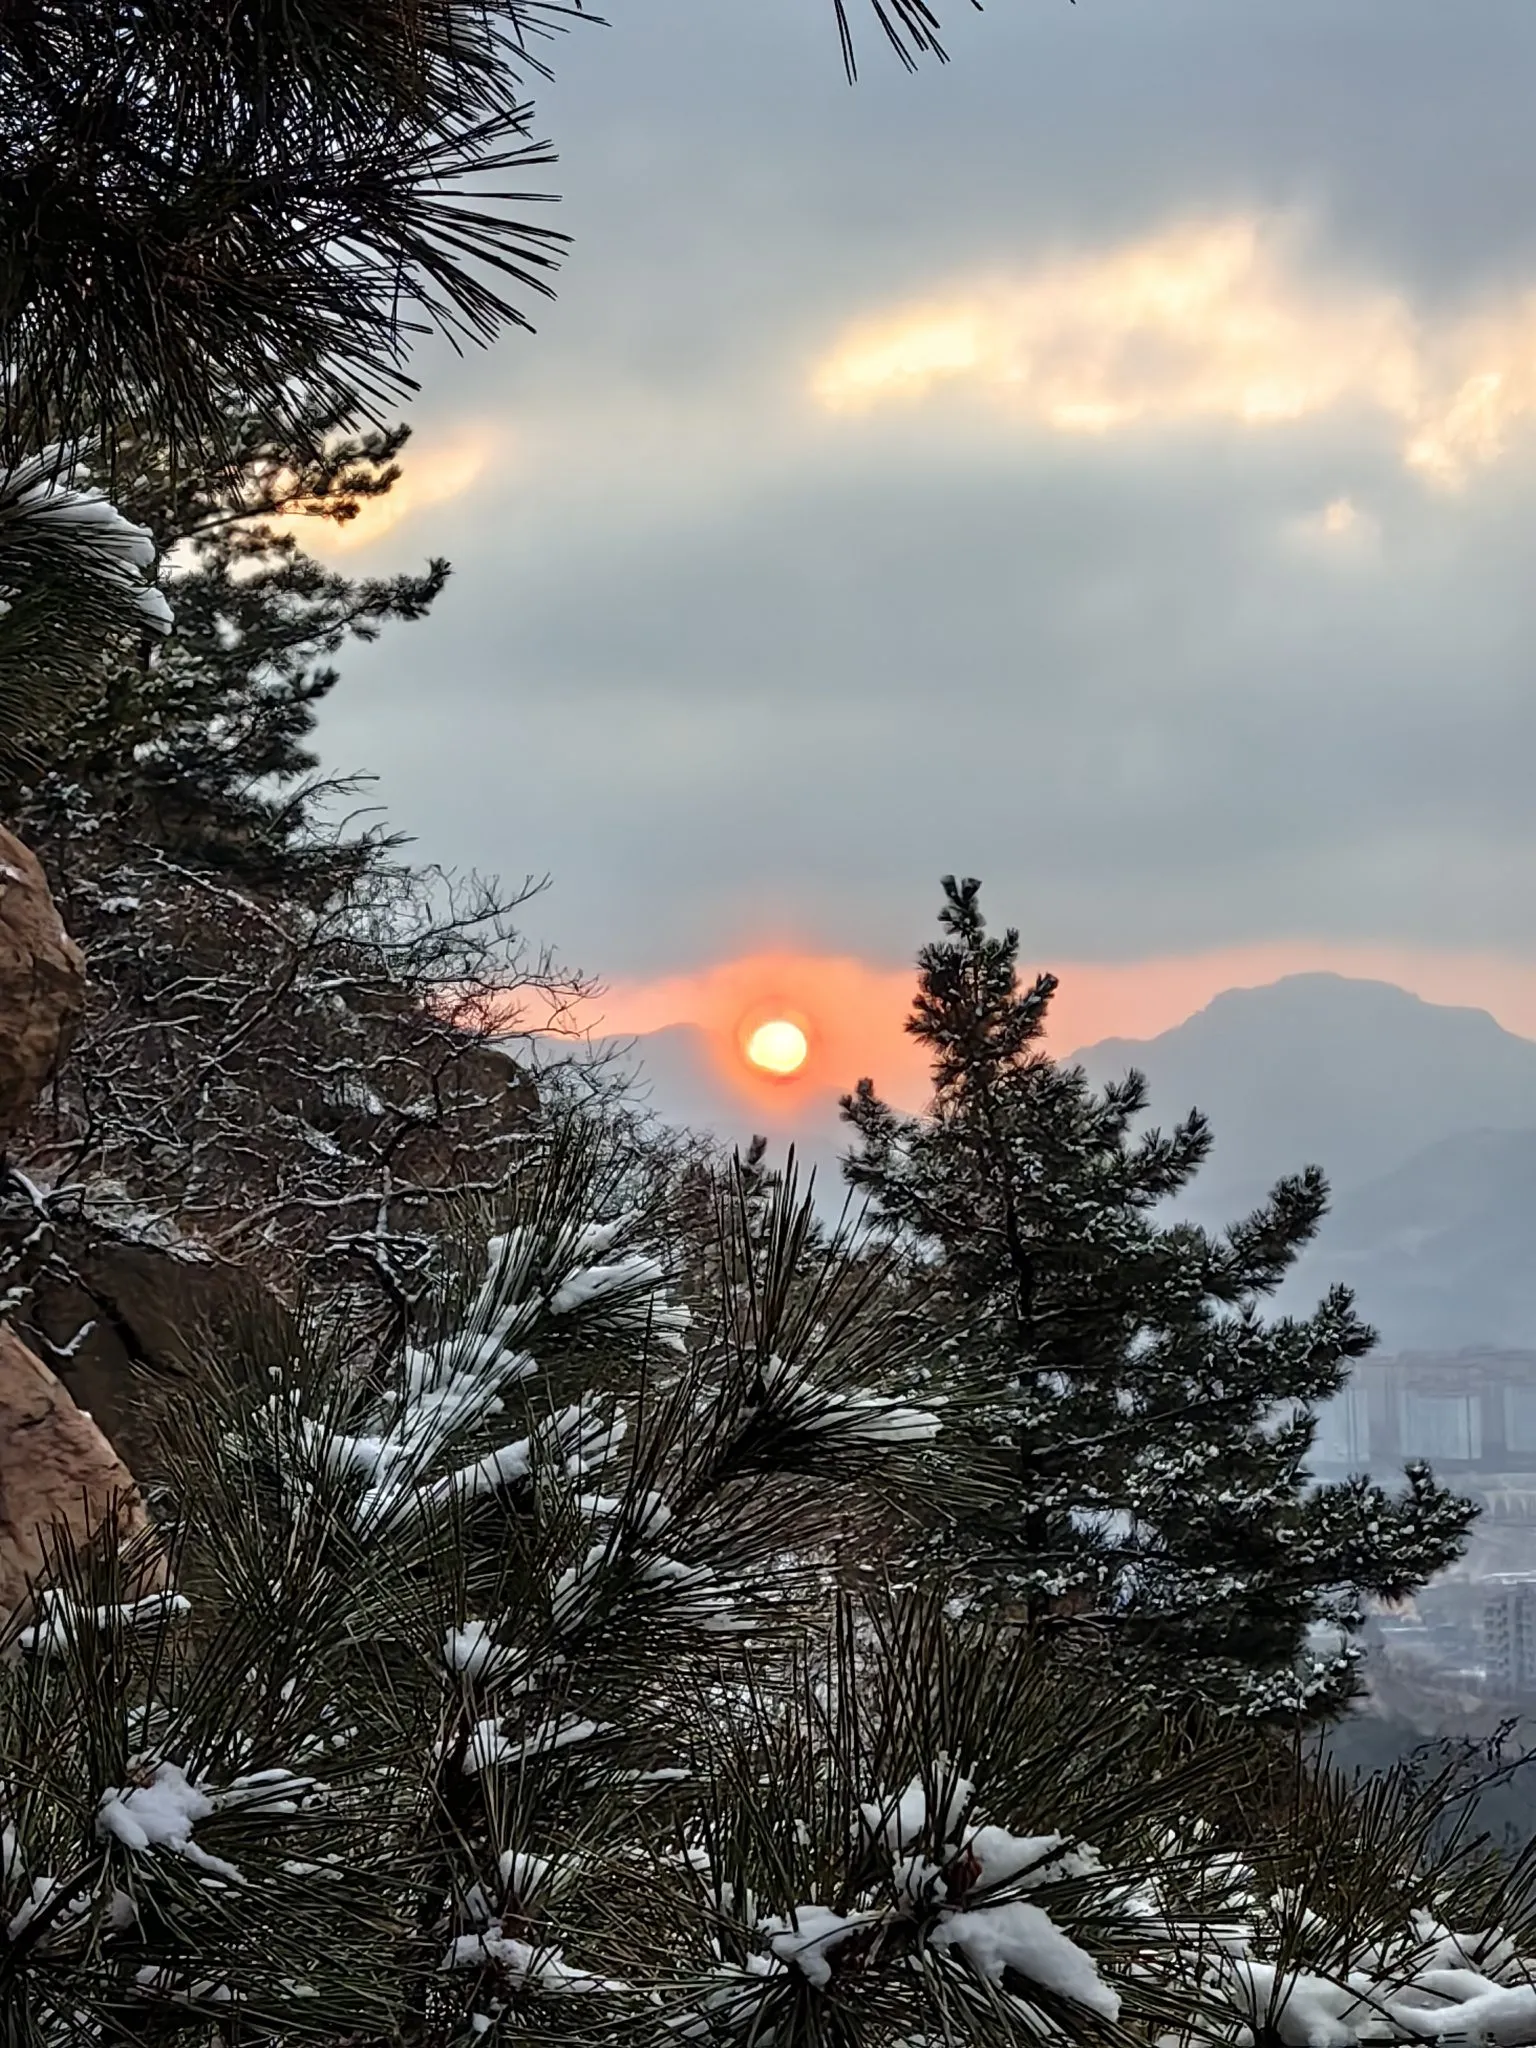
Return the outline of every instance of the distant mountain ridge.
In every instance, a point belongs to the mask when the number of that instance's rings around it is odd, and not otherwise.
[[[1251,1209],[1281,1175],[1315,1163],[1327,1173],[1335,1201],[1322,1235],[1282,1293],[1280,1306],[1302,1311],[1334,1280],[1348,1283],[1390,1350],[1488,1344],[1536,1347],[1536,1045],[1473,1008],[1431,1004],[1389,983],[1305,973],[1263,987],[1228,990],[1181,1024],[1149,1040],[1107,1039],[1068,1055],[1101,1085],[1137,1067],[1148,1076],[1151,1120],[1166,1128],[1197,1106],[1211,1119],[1215,1139],[1211,1161],[1174,1208],[1196,1221],[1218,1227]],[[765,1120],[718,1069],[703,1031],[681,1024],[634,1041],[633,1058],[656,1114],[740,1144],[765,1123],[778,1157],[792,1138],[830,1208],[841,1202],[840,1157],[847,1140],[828,1095],[784,1094],[782,1114]]]
[[[1432,1004],[1390,984],[1312,973],[1223,994],[1184,1023],[1148,1041],[1106,1040],[1071,1056],[1100,1084],[1137,1067],[1148,1075],[1152,1120],[1166,1127],[1196,1105],[1210,1117],[1215,1140],[1210,1161],[1178,1208],[1195,1220],[1217,1226],[1250,1209],[1280,1175],[1314,1163],[1327,1172],[1335,1201],[1320,1238],[1285,1288],[1280,1305],[1300,1311],[1332,1281],[1349,1283],[1388,1348],[1456,1348],[1465,1344],[1536,1345],[1536,1043],[1506,1030],[1483,1010]]]
[[[1389,1349],[1457,1349],[1470,1342],[1523,1349],[1536,1346],[1536,1128],[1519,1131],[1478,1130],[1445,1138],[1373,1182],[1340,1192],[1317,1247],[1305,1259],[1280,1299],[1293,1308],[1332,1280],[1349,1284]]]
[[[1197,1106],[1211,1118],[1215,1143],[1196,1196],[1202,1220],[1222,1220],[1251,1206],[1280,1175],[1314,1163],[1323,1167],[1337,1193],[1390,1173],[1419,1151],[1470,1132],[1536,1129],[1536,1043],[1506,1030],[1483,1010],[1431,1004],[1391,984],[1320,973],[1290,976],[1265,987],[1228,990],[1183,1023],[1149,1040],[1107,1039],[1070,1055],[1100,1085],[1136,1067],[1148,1075],[1152,1120],[1166,1126]]]

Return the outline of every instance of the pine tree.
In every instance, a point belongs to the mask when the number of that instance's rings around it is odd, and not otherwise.
[[[1438,1803],[1394,1789],[1363,1804],[1304,1773],[1245,1825],[1251,1796],[1280,1790],[1240,1726],[1188,1756],[1101,1660],[1068,1668],[999,1617],[955,1615],[941,1592],[837,1594],[833,1567],[860,1535],[865,1487],[881,1474],[917,1495],[946,1411],[907,1394],[913,1340],[892,1328],[890,1298],[820,1251],[804,1273],[785,1271],[813,1236],[785,1187],[745,1231],[741,1195],[720,1202],[715,1267],[747,1282],[680,1303],[599,1133],[550,1131],[495,1230],[392,1359],[358,1359],[337,1327],[262,1389],[212,1387],[186,1410],[158,1492],[175,1585],[144,1595],[142,1554],[67,1558],[10,1632],[0,1677],[0,2027],[14,2048],[135,2041],[419,2048],[528,2039],[664,2048],[680,2041],[891,2048],[914,2042],[1304,2046],[1489,2034],[1505,2048],[1536,2041],[1529,1884],[1471,1852],[1431,1846]]]
[[[151,542],[176,628],[166,641],[143,634],[105,651],[90,674],[75,680],[68,723],[33,741],[25,758],[0,773],[0,806],[39,853],[88,943],[92,933],[91,905],[69,903],[71,886],[137,843],[210,876],[271,895],[316,897],[336,875],[356,867],[363,843],[326,841],[321,829],[326,794],[309,741],[318,707],[338,680],[334,658],[348,640],[373,642],[386,624],[423,618],[447,581],[447,562],[434,558],[421,573],[354,580],[314,559],[298,538],[306,519],[344,526],[397,482],[408,429],[352,434],[316,421],[314,454],[277,442],[255,417],[229,423],[230,464],[215,473],[172,469],[164,445],[144,433],[124,444],[120,504]]]
[[[282,447],[252,418],[230,428],[240,466],[213,478],[174,470],[152,435],[133,445],[133,484],[121,494],[157,550],[178,626],[171,640],[110,649],[75,686],[72,718],[0,777],[0,805],[39,854],[66,924],[91,963],[87,1009],[66,1067],[10,1147],[11,1174],[0,1176],[0,1240],[18,1249],[7,1287],[75,1290],[99,1245],[128,1239],[240,1260],[283,1289],[343,1266],[393,1314],[432,1257],[442,1201],[492,1191],[516,1159],[534,1090],[494,1041],[557,1016],[585,984],[522,942],[517,912],[538,881],[513,887],[413,868],[388,833],[338,817],[349,788],[318,775],[309,739],[342,646],[426,613],[448,573],[440,560],[416,574],[357,581],[314,560],[298,542],[305,517],[344,523],[394,485],[406,434],[323,434],[315,457]]]
[[[1252,1713],[1326,1713],[1351,1694],[1357,1661],[1351,1642],[1367,1598],[1407,1596],[1457,1556],[1474,1511],[1414,1465],[1396,1494],[1360,1478],[1319,1486],[1307,1470],[1318,1405],[1336,1394],[1374,1339],[1340,1286],[1309,1317],[1266,1320],[1260,1311],[1325,1215],[1327,1184],[1315,1166],[1281,1181],[1263,1206],[1219,1235],[1165,1217],[1209,1152],[1210,1130],[1197,1112],[1168,1132],[1142,1126],[1148,1091],[1138,1073],[1101,1091],[1041,1048],[1054,978],[1019,986],[1017,932],[988,933],[976,881],[945,879],[944,938],[923,948],[910,1032],[932,1052],[933,1101],[923,1117],[898,1115],[865,1080],[843,1106],[857,1138],[847,1177],[910,1256],[910,1313],[927,1334],[964,1426],[988,1447],[990,1508],[953,1514],[943,1532],[945,1555],[967,1554],[976,1584],[1017,1607],[1036,1628],[1079,1642],[1092,1631],[1165,1698],[1203,1699]]]

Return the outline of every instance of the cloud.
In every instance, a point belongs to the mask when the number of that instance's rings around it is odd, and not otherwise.
[[[319,518],[296,518],[285,522],[309,553],[332,559],[370,548],[419,511],[444,504],[471,491],[504,441],[505,434],[497,423],[479,422],[445,427],[439,434],[410,441],[401,458],[402,475],[385,497],[364,500],[355,518],[343,524]]]
[[[1290,535],[1305,551],[1329,560],[1348,563],[1372,562],[1379,557],[1381,533],[1379,521],[1347,495],[1339,495],[1318,509],[1291,523]]]
[[[1240,216],[1173,224],[1138,240],[1042,261],[1020,275],[957,283],[931,299],[894,308],[850,327],[815,366],[810,389],[823,409],[848,415],[928,399],[945,386],[968,387],[1024,424],[1062,435],[1097,435],[1220,422],[1273,429],[1347,409],[1384,414],[1396,427],[1403,464],[1434,484],[1455,488],[1505,454],[1536,408],[1536,289],[1447,319],[1419,313],[1402,292],[1326,273],[1308,260],[1307,237],[1293,218]]]

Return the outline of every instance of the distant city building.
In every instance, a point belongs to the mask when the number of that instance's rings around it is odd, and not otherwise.
[[[1536,1351],[1475,1348],[1453,1353],[1409,1353],[1367,1359],[1357,1366],[1346,1388],[1320,1411],[1311,1464],[1321,1480],[1364,1472],[1390,1485],[1408,1463],[1423,1460],[1442,1478],[1478,1501],[1481,1511],[1464,1561],[1418,1595],[1410,1609],[1373,1614],[1362,1641],[1370,1663],[1406,1684],[1455,1684],[1470,1693],[1507,1704],[1536,1700]]]
[[[1536,1693],[1536,1574],[1512,1574],[1480,1581],[1484,1660],[1488,1678],[1496,1687],[1513,1695]]]
[[[1355,1371],[1347,1388],[1321,1411],[1313,1456],[1314,1467],[1324,1477],[1364,1471],[1386,1474],[1413,1460],[1425,1460],[1444,1476],[1497,1475],[1511,1505],[1527,1490],[1518,1483],[1524,1474],[1536,1481],[1536,1352],[1476,1349],[1451,1354],[1411,1353],[1365,1360]]]

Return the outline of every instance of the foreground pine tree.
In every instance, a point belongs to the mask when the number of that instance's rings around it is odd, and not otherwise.
[[[943,1552],[968,1558],[973,1581],[1052,1632],[1093,1633],[1165,1699],[1202,1698],[1249,1712],[1327,1713],[1354,1689],[1351,1643],[1366,1598],[1408,1595],[1457,1556],[1474,1510],[1415,1466],[1398,1495],[1359,1479],[1316,1486],[1306,1469],[1318,1409],[1374,1341],[1340,1287],[1307,1320],[1265,1320],[1259,1311],[1322,1221],[1328,1189],[1316,1167],[1280,1182],[1264,1207],[1219,1235],[1164,1220],[1163,1206],[1187,1185],[1210,1149],[1208,1126],[1196,1112],[1170,1132],[1140,1128],[1147,1092],[1139,1074],[1101,1092],[1040,1049],[1054,978],[1019,986],[1017,932],[988,933],[974,882],[945,879],[944,938],[924,948],[910,1030],[932,1052],[933,1100],[925,1117],[897,1115],[865,1081],[843,1107],[859,1142],[846,1170],[878,1222],[909,1253],[909,1313],[944,1361],[940,1376],[957,1399],[945,1436],[990,1463],[990,1507],[948,1517]]]
[[[1434,1803],[1394,1797],[1360,1809],[1328,1783],[1285,1806],[1243,1728],[1189,1756],[1102,1663],[1068,1671],[1008,1620],[955,1616],[942,1597],[854,1585],[869,1494],[917,1498],[943,1431],[870,1258],[821,1237],[791,1190],[720,1198],[709,1265],[719,1284],[680,1304],[601,1146],[571,1131],[545,1136],[472,1284],[447,1289],[434,1326],[388,1363],[352,1357],[335,1333],[262,1393],[211,1394],[166,1462],[159,1503],[176,1589],[137,1599],[140,1561],[122,1554],[62,1565],[0,1667],[0,2036],[7,2044],[315,2042],[350,2048],[540,2039],[588,2043],[1224,2042],[1348,2043],[1490,2028],[1502,2044],[1536,2041],[1536,1993],[1519,1987],[1530,1906],[1519,1883],[1468,1857],[1427,1852]]]

